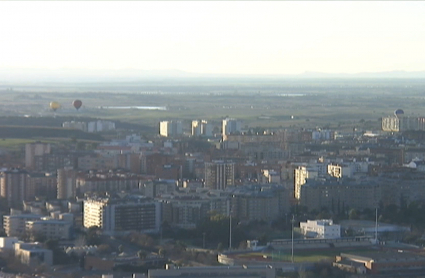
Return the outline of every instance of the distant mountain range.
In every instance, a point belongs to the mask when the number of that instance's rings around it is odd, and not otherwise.
[[[294,79],[336,79],[341,78],[345,79],[358,78],[425,78],[425,71],[398,71],[376,72],[365,72],[352,74],[342,73],[305,72],[300,74],[290,74],[258,75],[252,74],[248,75],[244,74],[210,74],[192,73],[179,70],[146,70],[130,69],[108,70],[67,69],[0,69],[0,82],[4,83],[15,82],[109,82],[126,82],[147,79],[180,79],[203,78],[247,78],[266,79],[271,78]]]

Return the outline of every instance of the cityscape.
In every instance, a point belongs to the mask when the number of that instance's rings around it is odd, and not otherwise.
[[[9,278],[44,277],[128,278],[207,277],[295,278],[336,277],[425,277],[425,68],[425,35],[418,31],[425,23],[423,2],[263,2],[253,1],[223,2],[181,1],[17,2],[0,2],[0,25],[6,26],[0,51],[0,276]]]

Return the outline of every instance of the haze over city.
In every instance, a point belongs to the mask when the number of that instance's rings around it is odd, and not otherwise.
[[[0,270],[0,277],[187,278],[282,278],[423,277],[425,269],[425,2],[391,1],[105,1],[39,1],[24,2],[0,1]]]
[[[425,3],[420,1],[368,2],[333,1],[329,2],[304,1],[296,2],[287,1],[275,2],[181,2],[177,1],[163,2],[15,2],[9,1],[0,3],[0,23],[3,28],[0,55],[2,69],[68,69],[105,70],[128,69],[153,70],[177,70],[198,74],[249,74],[260,75],[299,74],[304,72],[347,73],[402,71],[423,71],[425,62],[425,33],[420,31],[425,27]]]

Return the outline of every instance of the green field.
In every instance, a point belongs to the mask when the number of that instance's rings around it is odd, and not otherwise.
[[[59,118],[78,121],[90,118],[99,118],[132,123],[136,132],[157,132],[159,120],[185,119],[185,129],[189,130],[190,119],[206,119],[219,129],[221,120],[227,116],[241,119],[244,126],[267,128],[317,128],[336,128],[340,131],[349,131],[355,128],[359,130],[380,130],[380,117],[392,115],[394,110],[403,108],[406,116],[423,116],[425,83],[421,80],[394,80],[380,79],[346,80],[342,79],[332,80],[227,80],[223,80],[194,80],[185,82],[165,80],[148,82],[89,84],[72,84],[49,87],[15,87],[16,91],[3,91],[0,95],[0,116],[11,117],[19,117],[22,121],[12,119],[15,123],[2,121],[1,125],[21,125],[27,119],[46,121],[46,126],[60,126]],[[105,106],[156,106],[167,107],[166,111],[129,109],[106,109]],[[77,112],[72,106],[72,101],[77,98],[83,100],[83,107]],[[61,108],[55,112],[49,110],[49,102],[54,100],[61,104]]]
[[[342,248],[338,249],[335,248],[331,249],[309,250],[294,250],[294,262],[317,262],[325,260],[329,261],[333,261],[338,254],[342,253],[358,252],[367,253],[372,253],[379,252],[378,250],[367,248]],[[263,256],[267,256],[267,259],[273,261],[291,261],[291,250],[277,251],[276,249],[275,251],[263,253],[259,252],[248,253],[237,255],[238,258],[245,259],[264,259]]]
[[[22,149],[27,143],[32,143],[37,141],[47,143],[53,143],[56,141],[43,139],[41,140],[28,139],[14,138],[2,138],[4,139],[0,139],[0,149],[4,149],[11,150],[13,151]]]
[[[4,139],[0,139],[0,149],[2,149],[12,151],[16,151],[23,150],[23,149],[27,143],[41,142],[44,143],[57,144],[70,143],[70,138],[41,138],[37,139],[37,138],[32,139],[12,138],[2,138]],[[98,143],[101,141],[87,140],[78,140],[78,142],[91,143]]]

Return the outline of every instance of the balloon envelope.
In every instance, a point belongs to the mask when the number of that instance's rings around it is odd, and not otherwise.
[[[54,101],[50,102],[50,108],[54,111],[56,111],[59,107],[60,109],[60,104],[58,102]]]
[[[78,110],[82,105],[82,101],[77,99],[78,100],[74,100],[73,102],[73,106]]]
[[[394,115],[398,117],[400,117],[404,116],[404,111],[401,109],[397,109],[396,111],[395,109]]]

